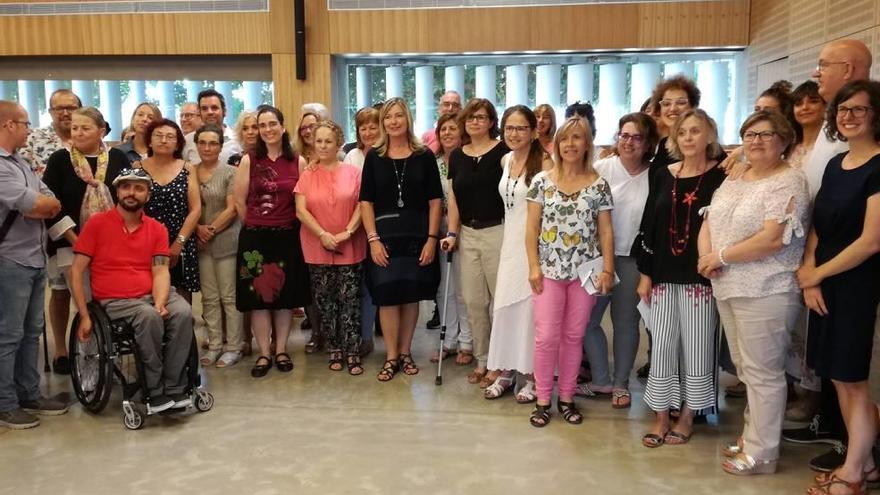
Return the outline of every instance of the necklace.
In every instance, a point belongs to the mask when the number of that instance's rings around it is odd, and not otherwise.
[[[402,195],[402,190],[403,182],[405,179],[407,160],[406,157],[403,161],[402,171],[398,173],[397,160],[392,159],[393,166],[395,174],[398,192],[398,198],[397,205],[400,209],[404,207],[404,201]]]
[[[669,232],[670,236],[670,248],[673,256],[680,256],[686,252],[690,236],[691,217],[692,205],[699,200],[697,195],[702,181],[705,175],[705,170],[700,174],[695,188],[690,192],[685,192],[683,196],[682,203],[687,205],[687,211],[683,233],[678,232],[677,205],[678,190],[677,188],[679,176],[681,172],[681,167],[674,176],[673,185],[671,196],[672,201],[671,210],[671,216]]]
[[[505,204],[507,211],[512,211],[514,207],[515,199],[515,193],[519,180],[524,174],[524,170],[521,170],[519,175],[517,175],[511,188],[511,172],[513,167],[512,163],[507,177],[505,188]]]

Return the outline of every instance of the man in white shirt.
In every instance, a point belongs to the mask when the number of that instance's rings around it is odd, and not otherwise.
[[[845,461],[847,432],[840,410],[837,395],[830,380],[822,379],[820,406],[818,417],[809,427],[783,430],[783,439],[796,443],[827,443],[835,446],[832,450],[814,458],[809,463],[811,468],[818,471],[830,472]],[[837,92],[846,84],[853,81],[869,79],[872,60],[870,51],[864,43],[858,40],[846,39],[833,41],[825,45],[819,55],[818,63],[812,75],[816,80],[819,86],[818,92],[829,105]],[[814,147],[804,162],[804,171],[806,175],[812,200],[817,196],[827,164],[832,157],[849,149],[847,142],[829,140],[824,128],[817,137]]]
[[[213,89],[207,89],[200,92],[197,97],[200,116],[203,124],[215,124],[224,129],[224,140],[218,162],[226,164],[231,156],[241,152],[242,150],[234,131],[223,123],[226,111],[225,99],[222,94]],[[194,131],[185,135],[185,143],[183,151],[183,158],[193,164],[197,164],[201,162],[194,140]]]
[[[441,96],[438,107],[439,115],[455,114],[461,111],[462,107],[460,94],[453,90],[448,90]],[[435,129],[432,128],[424,133],[421,137],[422,142],[431,149],[433,153],[437,153],[440,144],[435,133]]]

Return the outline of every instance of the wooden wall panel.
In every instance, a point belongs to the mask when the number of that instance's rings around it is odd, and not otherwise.
[[[270,54],[269,38],[254,33],[269,33],[269,13],[261,13],[153,14],[85,15],[69,16],[0,16],[0,32],[4,33],[0,49],[0,55],[121,55],[125,54],[148,55],[175,54]]]
[[[295,58],[293,54],[272,54],[272,72],[273,76],[275,105],[285,114],[288,129],[293,129],[298,122],[300,108],[304,103],[315,102],[321,102],[330,107],[331,99],[331,59],[329,55],[310,55],[307,66],[307,81],[298,81],[295,77]]]
[[[570,6],[475,9],[361,10],[329,11],[329,52],[343,54],[384,53],[430,53],[541,50],[584,50],[597,49],[744,46],[748,43],[749,1],[745,0],[730,0],[718,2],[703,2],[643,4],[610,4]]]

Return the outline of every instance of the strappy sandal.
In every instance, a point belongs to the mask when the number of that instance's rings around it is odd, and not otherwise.
[[[420,370],[412,358],[411,354],[400,354],[399,359],[399,365],[402,370],[406,375],[411,376],[418,374]]]
[[[386,360],[381,370],[377,375],[377,379],[381,382],[386,382],[391,380],[395,376],[398,371],[399,359],[390,359]]]
[[[477,384],[481,382],[484,378],[487,372],[486,370],[475,370],[467,376],[467,381],[472,384]]]
[[[251,371],[251,376],[256,378],[265,376],[272,367],[272,358],[268,356],[262,355],[257,358],[253,367]],[[267,364],[259,364],[263,359]]]
[[[341,371],[343,368],[343,354],[341,350],[334,350],[329,352],[329,369],[333,371]]]
[[[460,349],[457,354],[456,358],[455,363],[460,366],[465,366],[470,364],[473,362],[474,358],[473,352],[469,350],[464,350]]]
[[[631,393],[626,389],[616,389],[612,391],[611,406],[615,409],[623,409],[631,407]]]
[[[583,416],[574,402],[566,402],[559,400],[557,404],[558,413],[562,414],[564,420],[570,424],[581,424],[583,420]]]
[[[532,426],[540,428],[545,426],[549,424],[551,417],[550,412],[551,404],[544,405],[536,404],[535,408],[531,414],[529,420]]]
[[[516,399],[517,403],[523,404],[527,404],[536,401],[536,394],[535,385],[534,381],[527,381],[525,385],[516,393]]]
[[[642,438],[642,443],[644,447],[651,448],[657,448],[662,446],[665,442],[665,437],[669,432],[668,430],[660,435],[652,433],[645,434]]]
[[[867,492],[867,482],[863,479],[856,482],[847,481],[840,478],[835,474],[832,474],[826,483],[809,487],[807,491],[807,495],[831,495],[832,486],[837,485],[842,485],[851,491],[848,495],[865,495]]]
[[[437,363],[441,360],[445,360],[453,355],[454,351],[446,348],[445,347],[439,355],[435,350],[435,352],[430,359],[430,363]]]
[[[291,357],[286,353],[278,353],[275,357],[275,364],[277,369],[282,372],[289,372],[293,370],[294,365]],[[278,360],[283,357],[287,359]]]
[[[364,372],[364,368],[362,367],[360,355],[356,353],[354,354],[349,354],[346,359],[347,369],[348,367],[348,373],[353,376],[360,375]]]
[[[774,474],[777,469],[777,461],[773,460],[762,460],[756,459],[749,455],[742,452],[733,457],[726,459],[722,462],[722,469],[727,473],[740,476],[745,476],[759,474]]]
[[[880,470],[876,467],[871,470],[864,472],[864,477],[868,490],[877,489],[880,484]],[[830,472],[826,472],[816,475],[814,479],[816,484],[820,486],[822,485],[826,485],[830,482],[832,477],[836,474],[833,470]],[[878,475],[873,480],[868,478],[873,474]]]
[[[488,400],[492,400],[500,398],[513,388],[514,381],[514,377],[501,375],[489,386],[484,391],[484,398]]]

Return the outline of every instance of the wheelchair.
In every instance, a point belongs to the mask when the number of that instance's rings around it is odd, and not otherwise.
[[[123,397],[122,405],[124,426],[130,430],[138,430],[144,426],[146,417],[154,414],[147,404],[149,398],[144,382],[143,365],[133,329],[127,319],[111,320],[104,309],[95,301],[88,303],[88,311],[93,324],[91,339],[81,343],[77,335],[79,315],[75,316],[72,323],[69,340],[72,385],[77,398],[84,408],[95,415],[104,410],[110,400],[114,379],[121,384]],[[214,405],[213,395],[201,388],[197,344],[193,334],[188,362],[185,372],[187,376],[187,388],[184,392],[191,397],[192,407],[200,413],[209,411]],[[187,408],[177,408],[157,413],[161,415],[184,412]],[[139,395],[141,400],[134,400]]]

